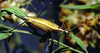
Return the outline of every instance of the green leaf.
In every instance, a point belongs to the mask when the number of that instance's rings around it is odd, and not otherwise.
[[[61,8],[70,9],[76,9],[80,10],[85,9],[95,9],[99,8],[100,4],[97,4],[93,5],[60,5]]]
[[[9,14],[5,11],[3,11],[2,13],[1,11],[1,16],[5,16]]]
[[[82,39],[80,39],[72,34],[73,33],[69,33],[70,35],[76,42],[82,49],[86,51],[86,53],[88,53],[88,52],[85,45],[84,44],[81,40]]]
[[[2,20],[4,20],[6,19],[2,16],[7,16],[9,14],[5,11],[4,11],[0,13],[0,16]]]
[[[51,53],[58,53],[61,52],[59,53],[64,52],[70,50],[68,47],[61,47],[63,48],[58,48]]]
[[[10,29],[6,28],[4,28],[4,25],[0,25],[1,26],[3,27],[0,27],[0,40],[6,39],[7,38],[12,35],[12,33],[8,31],[12,31]]]
[[[9,12],[15,15],[20,18],[21,17],[26,17],[26,14],[19,8],[13,6],[9,6],[11,7],[8,7],[1,11],[2,13],[4,11]]]
[[[7,38],[13,34],[11,33],[0,33],[0,40],[2,40]]]

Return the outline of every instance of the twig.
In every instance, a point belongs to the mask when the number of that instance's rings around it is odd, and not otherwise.
[[[58,40],[53,40],[50,38],[47,40],[54,42],[52,43],[58,44],[59,42],[59,45],[65,47],[69,47],[69,49],[79,53],[84,53],[80,51],[70,47],[62,43],[57,41]]]
[[[42,35],[37,33],[34,33],[27,31],[15,29],[14,31],[13,28],[2,25],[0,25],[0,28],[5,28],[9,30],[13,30],[12,32],[16,32],[23,33],[36,35],[40,37],[42,37]]]

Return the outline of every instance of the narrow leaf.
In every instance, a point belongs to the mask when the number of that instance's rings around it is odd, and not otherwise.
[[[69,33],[70,35],[76,42],[82,49],[86,51],[86,53],[88,53],[88,52],[84,44],[81,40],[82,39],[80,39],[72,34],[73,33]]]
[[[76,9],[80,10],[85,9],[95,9],[99,8],[99,4],[94,4],[96,5],[60,5],[61,8],[70,9]]]
[[[9,14],[5,11],[4,11],[3,12],[2,11],[0,15],[2,16],[5,16]]]
[[[58,53],[61,52],[59,53],[64,52],[70,50],[68,47],[64,47],[57,49],[52,52],[53,53]]]
[[[7,38],[13,34],[11,33],[0,33],[0,40],[2,40]]]
[[[1,11],[2,13],[4,11],[9,12],[19,17],[26,17],[26,14],[19,8],[13,6],[9,6],[11,7],[8,7]]]

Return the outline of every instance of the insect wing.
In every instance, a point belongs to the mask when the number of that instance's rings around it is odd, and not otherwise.
[[[33,23],[31,25],[36,28],[47,32],[49,31],[50,32],[55,32],[63,30],[57,25],[56,24],[45,19],[39,18],[33,18],[27,17],[26,19],[31,23]]]

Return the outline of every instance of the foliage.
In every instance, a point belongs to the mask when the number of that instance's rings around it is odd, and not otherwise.
[[[19,22],[20,25],[17,27],[13,29],[14,28],[7,27],[9,26],[0,25],[0,40],[7,39],[8,37],[8,41],[9,40],[8,36],[9,37],[14,33],[12,32],[17,32],[29,34],[33,35],[33,34],[40,37],[41,38],[45,39],[46,40],[48,39],[50,41],[47,49],[49,49],[49,53],[55,53],[60,51],[61,52],[69,51],[71,50],[77,52],[82,53],[84,53],[76,49],[74,49],[69,46],[68,47],[66,43],[66,46],[63,42],[63,38],[62,40],[63,37],[60,37],[60,41],[62,42],[57,41],[53,39],[51,39],[51,35],[54,35],[52,34],[51,33],[57,31],[54,29],[55,30],[49,33],[51,34],[48,34],[48,37],[47,36],[47,34],[43,34],[46,36],[44,36],[37,32],[35,28],[31,27],[33,26],[31,22],[27,21],[26,18],[28,16],[33,17],[33,16],[31,16],[29,15],[29,11],[27,10],[29,3],[30,3],[30,4],[34,9],[34,7],[30,2],[33,0],[29,0],[31,1],[25,3],[25,0],[24,3],[23,1],[21,5],[16,7],[12,6],[8,5],[10,6],[4,7],[4,9],[1,9],[0,14],[1,19],[4,21],[8,20],[12,23],[17,22]],[[88,43],[85,44],[88,44],[87,46],[84,45],[84,41],[83,43],[80,38],[76,37],[79,35],[76,36],[76,34],[78,34],[78,32],[80,32],[81,34],[82,35],[78,37],[80,37],[86,39],[87,42],[88,42],[87,40],[91,38],[88,38],[86,33],[88,32],[86,31],[92,32],[90,31],[94,32],[89,34],[90,37],[90,34],[94,35],[96,34],[99,38],[99,32],[97,31],[93,28],[91,28],[95,25],[99,25],[99,21],[97,20],[100,18],[91,18],[95,15],[94,14],[98,15],[99,14],[95,13],[95,9],[98,9],[99,5],[100,4],[86,5],[76,5],[72,3],[74,5],[69,6],[71,5],[64,5],[65,1],[64,0],[63,4],[60,5],[60,6],[62,9],[62,13],[60,13],[60,18],[61,16],[60,21],[62,22],[66,22],[67,27],[65,26],[64,25],[65,29],[68,28],[66,29],[70,28],[70,31],[69,29],[68,32],[69,36],[71,36],[70,40],[73,42],[74,42],[73,45],[77,43],[86,53],[88,53],[87,49],[86,48],[89,44]],[[17,47],[16,45],[13,52],[17,52],[15,51],[19,48],[25,48],[25,51],[26,49],[29,53],[33,53],[34,52],[30,49],[27,49],[28,47],[22,44],[20,40],[21,40],[19,36],[15,36],[19,38],[20,39],[16,39],[17,41],[16,40],[17,44]],[[20,26],[21,26],[21,25],[26,26],[28,25],[34,32],[35,33],[27,31],[19,30],[15,29],[18,28]],[[52,47],[53,43],[57,44],[61,47],[59,48],[58,48],[52,52]],[[26,9],[24,7],[25,11],[24,13],[20,8],[17,8],[24,5],[25,5],[27,4]],[[66,31],[68,30],[62,30],[64,29],[62,29],[55,24],[58,28],[58,29],[60,28],[61,31],[67,33]],[[79,31],[76,31],[74,31],[75,27],[77,29],[77,27],[78,27]],[[86,10],[87,10],[90,9],[94,11],[86,12]],[[34,12],[33,14],[35,15],[34,17],[37,18],[37,16]],[[5,50],[9,52],[8,49],[8,47],[6,47],[7,49]],[[86,13],[86,16],[82,14],[82,13]],[[81,14],[83,16],[77,15],[81,13]],[[72,26],[77,25],[78,25],[78,26],[74,27]],[[73,39],[77,42],[72,41],[72,40]],[[67,39],[65,35],[66,41],[68,38]],[[72,34],[71,31],[74,33]],[[81,2],[85,3],[82,1],[81,1]],[[16,17],[16,19],[13,18]],[[64,36],[64,34],[61,35]],[[91,41],[90,43],[92,45]],[[80,2],[79,0],[78,2]],[[30,18],[32,19],[34,18]],[[45,29],[44,27],[43,29]],[[46,32],[48,33],[50,32],[48,32]],[[77,32],[77,33],[76,33],[74,32]],[[74,36],[73,34],[75,34]],[[4,45],[6,46],[8,45]],[[72,21],[73,20],[75,21]],[[52,22],[51,23],[52,25]],[[83,24],[80,24],[81,23]]]
[[[96,52],[100,52],[99,49],[100,49],[99,44],[100,44],[98,40],[100,35],[99,36],[100,33],[98,29],[100,28],[100,23],[99,25],[100,19],[99,12],[100,14],[99,10],[100,11],[99,7],[100,3],[100,1],[98,0],[97,1],[95,0],[96,1],[90,0],[92,1],[86,0],[76,0],[78,1],[72,0],[74,1],[67,4],[62,4],[60,5],[61,9],[61,13],[59,14],[60,18],[61,23],[62,22],[66,22],[67,27],[69,28],[72,33],[76,36],[78,36],[78,38],[80,38],[88,49],[88,52],[90,48],[88,47],[92,47],[98,51]],[[66,44],[70,44],[71,46],[74,45],[72,46],[78,49],[79,48],[74,46],[77,46],[77,40],[76,42],[71,38],[67,38],[69,37],[64,36],[64,39]],[[95,53],[95,51],[93,52]]]

